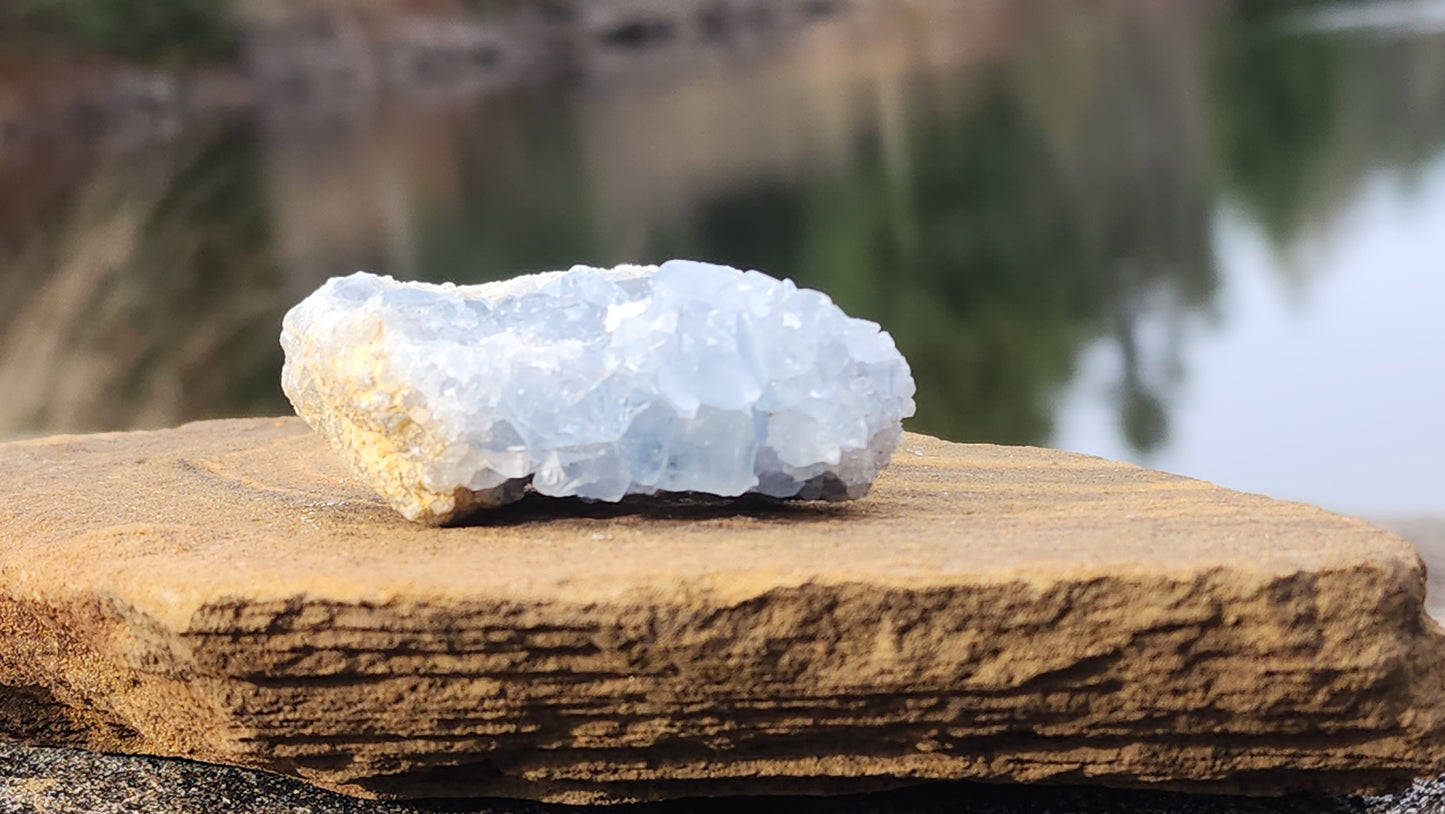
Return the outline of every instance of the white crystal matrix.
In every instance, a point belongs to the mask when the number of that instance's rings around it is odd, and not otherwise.
[[[629,494],[700,492],[730,497],[753,492],[779,497],[842,499],[863,496],[901,439],[900,420],[913,414],[915,388],[907,363],[878,324],[849,317],[824,294],[753,271],[675,259],[659,266],[577,267],[476,286],[406,283],[361,272],[329,281],[285,315],[281,340],[286,355],[282,386],[299,414],[343,452],[355,473],[410,519],[437,525],[520,497],[526,482],[543,494],[614,502]]]

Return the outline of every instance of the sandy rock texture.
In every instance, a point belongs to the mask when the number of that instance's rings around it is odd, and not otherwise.
[[[1370,518],[1376,525],[1400,535],[1413,544],[1426,564],[1428,576],[1426,605],[1428,611],[1437,621],[1445,619],[1445,517],[1435,516]]]
[[[1359,521],[1104,460],[1045,450],[952,444],[910,434],[868,498],[841,506],[705,499],[634,500],[610,507],[531,497],[468,528],[415,527],[348,478],[334,454],[296,418],[203,422],[161,432],[62,437],[0,444],[0,734],[13,740],[185,757],[276,771],[357,796],[511,796],[563,802],[602,802],[735,793],[853,792],[939,778],[1145,786],[1251,793],[1391,787],[1445,769],[1445,657],[1441,630],[1423,614],[1425,572],[1409,543]]]

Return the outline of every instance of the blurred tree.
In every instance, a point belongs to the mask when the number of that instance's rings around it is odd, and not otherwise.
[[[1445,141],[1445,36],[1409,31],[1313,31],[1308,26],[1310,7],[1320,3],[1255,4],[1242,0],[1216,36],[1211,78],[1216,165],[1225,193],[1264,229],[1279,256],[1279,268],[1297,288],[1306,284],[1313,266],[1300,261],[1294,250],[1304,240],[1329,232],[1332,220],[1359,197],[1361,187],[1388,170],[1407,180],[1418,177],[1438,156]]]
[[[848,313],[880,321],[893,335],[914,369],[919,409],[912,428],[952,438],[1009,443],[1043,443],[1052,432],[1053,394],[1069,377],[1077,350],[1110,327],[1116,299],[1133,293],[1119,290],[1108,268],[1090,256],[1080,224],[1060,186],[1064,181],[1014,94],[999,83],[961,118],[938,116],[920,105],[908,129],[909,164],[923,169],[907,180],[897,179],[877,139],[863,139],[849,166],[811,175],[796,185],[756,185],[702,204],[685,231],[661,234],[647,250],[652,259],[675,255],[701,256],[764,269],[828,292]],[[1119,206],[1134,217],[1149,217],[1147,208]],[[1158,430],[1138,435],[1142,442],[1157,443]]]
[[[160,149],[101,167],[78,191],[73,202],[6,267],[7,274],[25,282],[30,296],[0,303],[0,379],[14,392],[0,409],[0,436],[32,430],[73,431],[167,426],[200,418],[285,411],[277,376],[282,357],[275,340],[286,304],[270,238],[270,226],[253,128],[245,127],[196,134]]]
[[[227,0],[0,0],[0,11],[91,48],[126,58],[150,62],[182,61],[224,56],[232,53],[236,45],[236,35],[229,16]]]
[[[458,128],[462,143],[458,172],[464,180],[447,206],[430,208],[418,214],[419,252],[417,267],[423,279],[479,282],[512,276],[521,272],[565,268],[577,262],[610,263],[619,251],[600,226],[595,201],[590,197],[577,124],[567,94],[508,93],[485,101]]]
[[[1318,35],[1304,36],[1286,26],[1284,11],[1293,11],[1298,4],[1266,4],[1261,8],[1246,0],[1228,19],[1216,38],[1213,100],[1215,140],[1219,169],[1228,188],[1234,192],[1279,248],[1296,238],[1307,210],[1329,174],[1330,143],[1340,126],[1342,78],[1341,49],[1335,38]]]
[[[177,375],[183,384],[176,409],[182,419],[285,412],[277,371],[282,357],[276,338],[284,308],[280,272],[275,261],[255,127],[232,127],[188,145],[170,180],[142,223],[126,272],[134,294],[131,324],[153,326],[144,333],[154,339],[145,353],[128,366],[122,390],[127,398],[145,400],[153,383]]]
[[[1075,84],[1110,92],[1027,95],[1015,72],[1046,63],[913,75],[887,103],[904,112],[901,129],[885,134],[881,121],[868,118],[841,162],[821,163],[783,177],[740,176],[686,201],[685,210],[656,217],[641,235],[613,234],[605,228],[607,202],[593,199],[580,116],[568,98],[524,96],[486,101],[469,133],[457,203],[418,215],[421,277],[475,281],[578,262],[655,261],[680,255],[757,268],[827,292],[849,313],[878,321],[892,333],[916,372],[919,411],[911,427],[951,438],[1012,443],[1044,443],[1051,437],[1055,394],[1070,379],[1076,354],[1091,340],[1120,332],[1129,340],[1145,300],[1160,286],[1187,303],[1207,302],[1215,287],[1209,228],[1208,138],[1192,129],[1201,95],[1181,92],[1178,83],[1198,80],[1196,66],[1171,66],[1175,44],[1146,28],[1139,36],[1084,54],[1098,81]],[[1165,401],[1139,354],[1129,354],[1120,397],[1120,421],[1143,449],[1159,443],[1167,432]],[[972,87],[962,103],[936,104]],[[1119,149],[1142,136],[1140,152]],[[1199,36],[1183,24],[1171,36]]]

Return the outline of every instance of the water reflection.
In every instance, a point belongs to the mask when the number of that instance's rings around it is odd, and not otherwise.
[[[404,277],[480,281],[582,261],[603,264],[691,256],[757,267],[827,291],[847,310],[883,322],[912,362],[920,387],[914,429],[957,439],[1046,444],[1054,437],[1060,398],[1085,348],[1106,340],[1121,360],[1108,391],[1120,434],[1136,452],[1164,445],[1188,373],[1183,346],[1187,319],[1220,318],[1216,229],[1220,202],[1260,225],[1295,286],[1310,286],[1311,264],[1290,255],[1328,226],[1374,173],[1416,174],[1445,145],[1445,36],[1301,32],[1297,17],[1250,3],[1160,4],[1122,0],[1101,5],[926,3],[822,20],[767,48],[721,48],[701,59],[621,63],[556,87],[502,90],[467,105],[424,107],[393,99],[366,108],[266,110],[246,125],[190,133],[161,149],[88,164],[84,158],[0,160],[0,387],[0,435],[166,425],[196,417],[287,411],[278,389],[277,323],[284,309],[330,275],[363,267]]]
[[[859,32],[844,25],[814,31],[786,51],[719,66],[676,83],[650,82],[493,97],[470,109],[425,117],[384,113],[340,138],[298,139],[289,132],[269,148],[287,268],[308,288],[339,269],[364,266],[432,279],[485,280],[523,269],[692,255],[763,268],[827,291],[849,311],[883,322],[908,354],[920,382],[918,429],[951,437],[1025,443],[1046,440],[1051,429],[1051,394],[1066,381],[1079,343],[1107,331],[1132,348],[1134,316],[1145,300],[1203,303],[1213,287],[1208,231],[1210,196],[1203,36],[1211,15],[1126,4],[1100,12],[1023,12],[991,42],[943,53],[920,65],[914,35],[904,29],[858,43]],[[1127,426],[1143,445],[1166,431],[1158,387],[1135,365],[1125,377]],[[980,28],[956,10],[953,21],[962,31]]]
[[[270,223],[260,182],[258,144],[250,127],[203,135],[97,168],[82,183],[58,193],[41,211],[46,215],[30,238],[7,250],[4,279],[7,296],[0,300],[0,378],[6,397],[0,400],[0,435],[59,430],[162,426],[197,417],[278,409],[275,378],[280,360],[273,338],[281,296],[280,273],[270,251]],[[35,188],[19,184],[6,191],[28,193]]]

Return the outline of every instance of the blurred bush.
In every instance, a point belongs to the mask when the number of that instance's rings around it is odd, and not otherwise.
[[[120,57],[149,62],[179,62],[226,56],[234,52],[237,40],[226,0],[15,0],[8,2],[0,0],[0,13],[8,6],[10,15],[50,33],[76,42],[83,47],[100,50]]]

